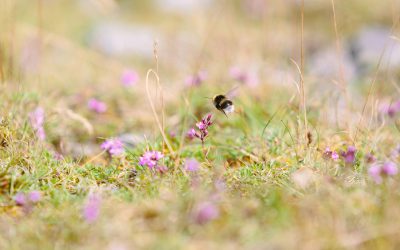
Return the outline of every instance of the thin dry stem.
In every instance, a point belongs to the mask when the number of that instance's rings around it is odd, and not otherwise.
[[[150,69],[147,71],[146,78],[146,91],[148,99],[149,102],[155,119],[158,127],[165,143],[167,145],[168,149],[173,156],[175,153],[172,147],[169,142],[162,125],[157,114],[153,101],[150,94],[149,85],[149,79],[151,72],[156,78],[157,87],[161,89],[161,86],[159,82],[159,77],[157,73],[154,70]]]
[[[305,138],[307,138],[308,125],[307,124],[307,117],[306,104],[305,93],[304,80],[303,76],[304,68],[304,0],[302,0],[301,9],[301,46],[300,50],[301,54],[300,69],[299,67],[300,75],[300,82],[301,98],[303,113],[304,122],[304,126],[306,131],[305,134]]]

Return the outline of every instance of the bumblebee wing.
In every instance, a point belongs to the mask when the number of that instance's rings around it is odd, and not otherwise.
[[[239,87],[241,86],[239,85],[235,85],[234,87],[229,90],[226,94],[227,97],[230,98],[235,98],[233,97],[237,96]]]

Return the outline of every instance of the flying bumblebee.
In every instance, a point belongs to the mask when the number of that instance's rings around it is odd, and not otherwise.
[[[233,113],[235,108],[233,102],[230,100],[224,95],[220,95],[222,94],[218,95],[215,95],[212,99],[215,108],[222,112],[228,117],[227,114]]]

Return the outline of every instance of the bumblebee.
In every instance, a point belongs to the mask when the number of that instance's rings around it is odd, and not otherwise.
[[[228,117],[227,114],[232,113],[234,112],[234,108],[235,108],[232,101],[228,99],[225,95],[217,95],[212,98],[215,108],[222,112]]]

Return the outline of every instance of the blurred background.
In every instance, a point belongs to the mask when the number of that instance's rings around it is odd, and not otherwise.
[[[163,88],[167,127],[174,127],[182,122],[180,114],[188,111],[185,107],[189,104],[191,117],[199,117],[212,110],[211,103],[203,98],[227,92],[235,86],[240,85],[239,111],[256,103],[260,109],[260,124],[281,104],[293,103],[296,108],[298,100],[299,67],[304,69],[303,74],[310,117],[341,126],[341,106],[353,107],[349,112],[360,112],[371,81],[376,80],[374,95],[388,103],[398,94],[397,85],[400,62],[400,51],[398,34],[399,2],[392,0],[379,1],[367,0],[332,1],[322,0],[306,0],[304,8],[303,60],[301,56],[301,0],[274,1],[270,0],[150,0],[146,1],[100,0],[2,0],[0,8],[1,18],[0,57],[2,81],[7,83],[8,88],[22,89],[32,95],[26,110],[31,110],[37,105],[50,107],[49,134],[54,145],[59,145],[64,138],[76,138],[77,142],[87,141],[91,138],[107,137],[134,131],[151,135],[156,129],[146,95],[145,87],[146,73],[149,68],[157,69]],[[151,93],[156,100],[160,100],[160,93],[155,84],[151,82]],[[336,108],[335,112],[323,110],[313,116],[313,110],[320,110],[322,104],[330,108]],[[67,122],[75,113],[80,121]],[[66,109],[72,112],[65,115]],[[158,111],[161,104],[157,102]]]

